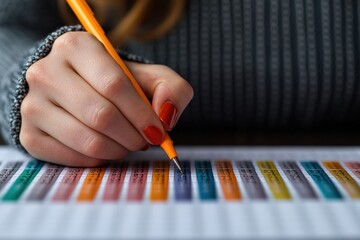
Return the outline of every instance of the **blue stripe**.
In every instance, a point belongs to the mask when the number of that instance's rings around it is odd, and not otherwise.
[[[184,174],[180,174],[182,173],[176,168],[174,172],[174,177],[175,195],[175,199],[178,200],[190,200],[192,199],[192,195],[191,178],[190,163],[187,161],[182,161],[181,163]]]
[[[216,191],[214,178],[210,161],[196,161],[195,164],[197,178],[199,191],[200,199],[203,200],[215,200],[217,199],[217,195]]]
[[[340,193],[332,181],[322,168],[317,162],[304,162],[300,162],[307,172],[315,182],[326,199],[342,199],[342,197]]]

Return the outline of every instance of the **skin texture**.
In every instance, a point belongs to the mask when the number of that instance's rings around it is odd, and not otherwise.
[[[152,108],[147,105],[137,93],[118,65],[108,54],[102,45],[90,34],[83,32],[69,32],[59,37],[55,42],[49,55],[32,65],[27,72],[26,77],[30,89],[21,106],[22,124],[20,135],[20,142],[30,154],[38,159],[69,166],[96,166],[104,164],[109,160],[118,160],[126,156],[129,151],[135,151],[147,148],[154,136],[147,136],[149,127],[163,134],[171,129],[159,119],[159,115],[170,113],[161,110],[164,104],[172,104],[175,110],[176,116],[165,116],[161,119],[168,119],[172,117],[175,123],[194,95],[190,85],[174,71],[164,65],[153,65],[125,62],[152,103]]]

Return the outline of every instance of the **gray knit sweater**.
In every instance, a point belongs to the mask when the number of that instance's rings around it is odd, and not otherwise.
[[[162,39],[150,43],[131,42],[125,50],[148,59],[154,62],[170,66],[190,82],[195,92],[194,98],[180,120],[177,129],[196,130],[239,130],[253,128],[297,128],[349,126],[360,118],[360,0],[191,0],[180,24]],[[0,0],[0,104],[1,108],[0,119],[2,135],[7,142],[19,146],[18,135],[21,125],[20,105],[27,92],[25,75],[27,67],[50,52],[52,43],[58,36],[67,31],[81,30],[77,27],[67,27],[57,30],[62,24],[56,10],[56,0]]]

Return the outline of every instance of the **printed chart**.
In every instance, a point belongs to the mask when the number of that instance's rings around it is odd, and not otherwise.
[[[0,238],[44,238],[48,239],[69,238],[152,238],[273,238],[360,238],[360,148],[292,148],[188,147],[184,146],[177,148],[184,171],[183,175],[167,160],[161,149],[152,149],[146,152],[132,154],[126,159],[106,166],[93,168],[72,168],[46,163],[32,159],[10,148],[0,148]]]

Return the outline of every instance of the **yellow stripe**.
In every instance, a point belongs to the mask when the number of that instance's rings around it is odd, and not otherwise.
[[[260,170],[268,184],[272,193],[274,198],[277,199],[291,199],[291,196],[283,180],[275,166],[273,162],[269,161],[258,161],[257,164]]]

